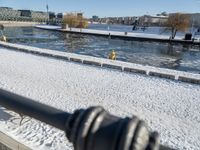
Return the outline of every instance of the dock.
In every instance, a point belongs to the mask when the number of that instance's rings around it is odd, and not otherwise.
[[[182,36],[176,36],[176,38],[171,40],[169,35],[156,34],[144,33],[125,32],[119,31],[101,30],[89,29],[75,28],[71,28],[63,29],[59,26],[45,25],[36,25],[33,27],[40,29],[55,31],[63,32],[66,33],[79,34],[90,35],[107,37],[113,39],[117,38],[117,39],[137,41],[145,41],[156,42],[173,43],[177,43],[187,45],[200,45],[200,40],[184,40],[184,37]]]

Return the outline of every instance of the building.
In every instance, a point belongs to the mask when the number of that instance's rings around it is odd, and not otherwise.
[[[138,17],[111,17],[97,18],[97,16],[93,16],[91,19],[91,21],[102,23],[118,24],[132,25],[133,25],[133,24],[135,21],[136,19],[137,21]]]
[[[29,10],[18,10],[20,13],[20,17],[24,17],[31,18],[32,16],[31,11]]]
[[[139,17],[124,17],[124,23],[122,24],[129,25],[133,25],[134,23],[138,18]]]
[[[19,18],[21,13],[17,10],[13,10],[12,8],[6,7],[0,7],[0,20],[13,20],[15,18]]]
[[[53,12],[49,12],[49,19],[51,20],[56,18],[56,14]]]
[[[48,16],[48,13],[40,11],[24,10],[15,10],[9,7],[0,7],[0,20],[4,20],[7,21],[5,20],[20,21],[42,21],[42,22],[46,20],[47,20]]]
[[[41,22],[42,21],[46,21],[48,18],[48,13],[47,12],[37,11],[31,11],[31,14],[34,21],[38,21]]]
[[[168,20],[168,16],[157,16],[145,15],[141,17],[139,17],[139,25],[142,26],[164,26],[167,20]]]
[[[196,13],[192,14],[186,14],[189,15],[190,21],[191,26],[193,27],[200,28],[200,13]]]
[[[93,17],[92,15],[92,20],[96,22],[99,20],[99,17],[95,15]]]
[[[65,14],[66,13],[58,13],[56,16],[56,18],[60,19],[64,19],[63,18]]]

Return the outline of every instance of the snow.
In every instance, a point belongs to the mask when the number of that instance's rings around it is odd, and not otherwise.
[[[179,76],[191,78],[195,79],[200,80],[200,74],[197,74],[188,72],[180,71],[169,69],[161,68],[145,65],[143,65],[131,63],[120,61],[116,61],[118,60],[113,61],[108,59],[103,58],[99,58],[90,56],[77,54],[73,53],[61,52],[53,50],[45,49],[34,47],[21,45],[19,44],[15,44],[3,42],[0,41],[0,45],[21,51],[24,51],[32,53],[36,53],[43,56],[43,54],[47,54],[53,57],[61,56],[69,59],[72,58],[79,59],[82,63],[84,60],[100,63],[102,66],[103,64],[110,65],[114,65],[118,66],[122,68],[128,68],[144,70],[148,75],[150,71],[151,72],[154,72],[166,74],[170,75],[175,76],[175,80],[179,78]]]
[[[61,29],[61,27],[60,26],[48,25],[34,25],[37,27],[42,27],[46,29]]]
[[[63,29],[62,30],[60,26],[56,26],[42,25],[37,25],[34,27],[42,29],[56,30],[61,31],[71,31],[81,33],[100,34],[98,35],[110,35],[108,34],[119,36],[125,37],[123,36],[130,37],[135,37],[144,38],[155,39],[159,39],[168,40],[170,37],[170,35],[163,35],[156,33],[158,34],[147,33],[127,32],[127,35],[125,35],[125,32],[117,31],[112,31],[106,30],[108,31],[104,30],[87,29],[73,28]],[[182,35],[177,35],[175,39],[177,40],[181,40],[185,37]]]
[[[123,117],[126,116],[136,115],[145,120],[152,130],[157,130],[161,135],[161,143],[167,145],[180,149],[199,149],[200,145],[200,86],[198,85],[142,75],[126,73],[124,72],[97,67],[89,66],[71,62],[63,61],[56,59],[43,57],[25,53],[9,50],[5,48],[0,48],[0,88],[1,88],[29,97],[38,101],[66,111],[73,112],[73,110],[80,108],[85,108],[92,105],[101,105],[112,113]],[[32,119],[19,126],[19,115],[0,107],[0,131],[1,131],[13,137],[28,146],[34,149],[47,149],[52,150],[54,149],[61,150],[65,149],[72,150],[72,145],[68,143],[63,132],[39,121]],[[61,54],[62,53],[51,51],[51,53]]]
[[[165,28],[163,27],[149,27],[144,30],[140,29],[132,31],[132,26],[122,25],[116,25],[98,24],[90,24],[88,29],[73,28],[63,29],[59,26],[51,25],[47,25],[39,24],[34,26],[36,27],[36,28],[52,30],[64,31],[68,31],[79,32],[103,35],[109,35],[109,33],[112,35],[122,36],[131,37],[147,38],[152,39],[160,39],[167,40],[170,38],[171,34],[171,32],[170,31],[166,32],[164,32]],[[185,33],[193,33],[194,42],[199,44],[200,40],[200,36],[198,32],[196,32],[196,28],[191,29],[190,27],[186,32],[184,32],[178,31],[175,37],[175,40],[183,40],[185,36]],[[127,32],[127,35],[125,35],[125,32]],[[110,30],[108,30],[108,25],[109,27]]]

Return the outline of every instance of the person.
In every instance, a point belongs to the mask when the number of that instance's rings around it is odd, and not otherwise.
[[[136,30],[136,25],[134,25],[132,29],[132,31]]]
[[[116,53],[113,49],[112,51],[109,55],[109,59],[114,60],[116,60]]]
[[[0,25],[0,29],[1,37],[0,41],[1,40],[5,42],[7,41],[6,36],[5,37],[3,33],[4,27],[1,23]]]
[[[6,42],[7,42],[7,40],[6,36],[3,35],[2,38],[3,41]]]
[[[137,29],[138,21],[139,20],[135,20],[135,23],[134,21],[132,31],[136,30]]]

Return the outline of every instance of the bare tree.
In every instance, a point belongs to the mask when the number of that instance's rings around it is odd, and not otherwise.
[[[178,13],[174,13],[174,14],[169,15],[168,19],[166,23],[166,27],[165,30],[170,30],[171,32],[171,38],[174,39],[176,35],[177,31],[186,31],[190,25],[189,18],[189,16],[185,14]]]
[[[63,23],[66,25],[67,23],[70,28],[72,27],[79,28],[85,28],[89,25],[88,24],[87,18],[86,20],[83,16],[79,16],[75,13],[68,13],[70,14],[66,14],[63,19]]]

